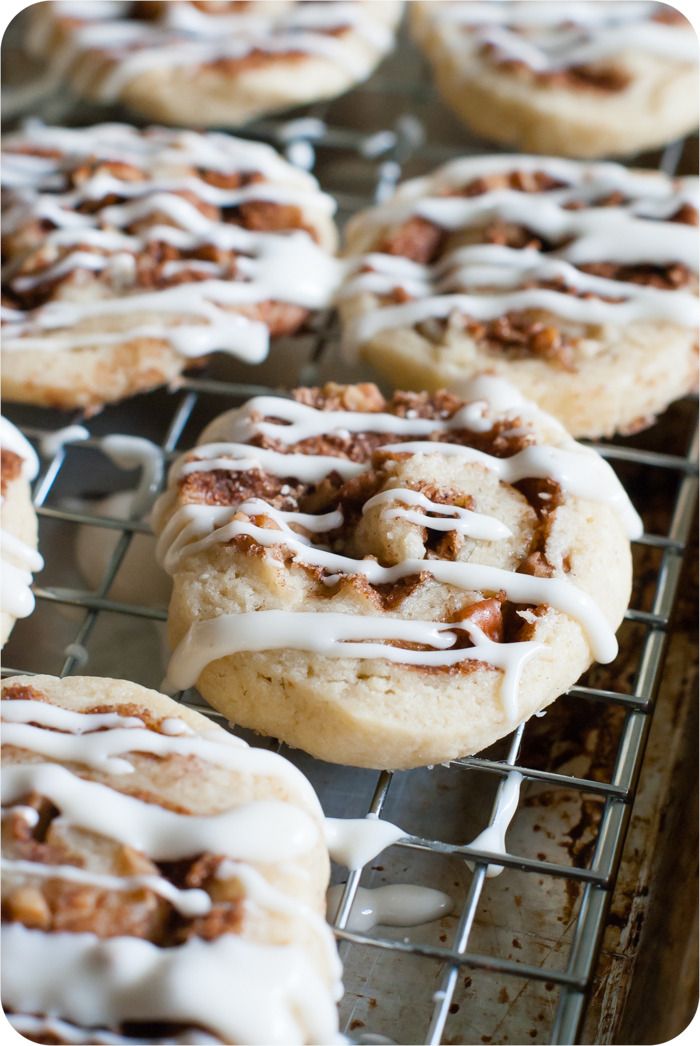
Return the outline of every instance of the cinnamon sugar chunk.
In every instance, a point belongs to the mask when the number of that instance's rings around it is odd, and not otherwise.
[[[238,471],[219,470],[195,471],[184,477],[180,489],[181,500],[188,504],[203,504],[223,506],[234,506],[250,498],[262,498],[276,508],[292,511],[296,508],[298,496],[303,488],[299,481],[291,476],[285,479],[268,473],[259,468],[252,468]]]
[[[504,637],[503,606],[505,599],[505,592],[496,596],[483,599],[460,611],[460,619],[465,620],[476,626],[491,640],[495,642],[502,642]]]
[[[210,941],[229,933],[240,934],[243,927],[245,912],[243,900],[237,900],[223,904],[215,904],[207,914],[189,921],[176,932],[172,943],[177,944],[184,943],[195,936]]]
[[[697,226],[699,222],[699,216],[698,209],[690,203],[686,201],[670,219],[672,221],[690,225]]]
[[[382,412],[386,410],[387,402],[374,383],[360,383],[353,385],[341,385],[330,381],[322,387],[301,387],[293,390],[293,398],[300,403],[318,410],[337,411]]]
[[[11,482],[18,478],[22,470],[23,460],[21,456],[10,450],[3,448],[0,451],[0,487],[3,497]]]
[[[696,277],[685,264],[677,263],[668,266],[647,264],[626,266],[608,262],[588,263],[580,266],[581,270],[590,274],[610,279],[671,290],[679,289],[695,283]]]
[[[383,253],[405,257],[422,264],[429,264],[438,259],[447,237],[446,232],[436,224],[422,217],[412,217],[392,231],[386,234],[377,246],[377,250]]]
[[[547,560],[544,551],[537,550],[530,553],[521,563],[517,572],[541,578],[551,578],[554,574],[554,570]]]

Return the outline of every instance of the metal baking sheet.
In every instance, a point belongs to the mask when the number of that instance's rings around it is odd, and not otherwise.
[[[408,929],[381,927],[360,935],[337,928],[347,987],[341,1006],[341,1028],[354,1040],[406,1043],[532,1043],[615,1040],[636,948],[631,943],[635,875],[650,875],[648,860],[623,863],[611,921],[606,921],[664,659],[668,628],[693,512],[695,404],[679,403],[650,431],[604,447],[644,515],[646,535],[635,547],[636,584],[631,611],[621,630],[621,655],[613,666],[596,669],[543,715],[477,758],[393,775],[326,764],[281,746],[281,751],[309,775],[329,816],[362,816],[370,809],[404,827],[410,839],[385,851],[359,875],[351,875],[349,889],[409,881],[443,890],[453,899],[453,912],[436,922]],[[162,390],[107,408],[86,422],[95,440],[70,446],[45,463],[36,488],[46,569],[36,580],[37,611],[18,625],[4,651],[5,671],[122,675],[157,688],[166,667],[164,579],[143,573],[153,545],[143,520],[106,525],[99,502],[108,493],[133,490],[138,478],[113,466],[99,449],[99,436],[115,432],[143,435],[164,447],[164,456],[191,445],[207,420],[257,391],[313,381],[367,379],[369,371],[348,365],[339,354],[337,332],[329,317],[320,317],[313,330],[275,345],[267,362],[256,368],[219,359],[175,390]],[[437,99],[422,61],[405,38],[371,80],[341,99],[247,128],[246,133],[271,141],[314,170],[325,189],[337,195],[341,219],[387,194],[399,178],[424,172],[455,154],[494,150],[471,138]],[[497,878],[486,878],[484,861],[468,866],[469,843],[492,818],[496,792],[512,764],[526,777],[508,839],[507,867]],[[633,819],[632,837],[641,849],[655,841],[669,774],[658,767],[641,792],[645,825]],[[31,114],[80,125],[125,113],[90,109],[60,91],[33,108]],[[76,419],[51,411],[6,405],[7,414],[35,439]],[[677,743],[682,715],[675,705],[675,724],[667,708],[660,708],[650,753]],[[663,153],[634,161],[672,171],[691,162],[692,147],[676,142]],[[21,24],[5,42],[5,69],[26,68],[17,58]],[[606,934],[601,966],[609,979],[594,982],[602,933]],[[316,118],[314,125],[289,125],[298,114]],[[334,867],[334,882],[346,881],[347,871]],[[246,735],[254,743],[277,747],[275,742]],[[106,509],[117,516],[126,506],[110,503]],[[182,698],[198,706],[201,700],[191,691]]]

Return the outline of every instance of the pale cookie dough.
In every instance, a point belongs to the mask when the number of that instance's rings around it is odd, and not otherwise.
[[[153,511],[159,561],[174,578],[168,630],[174,650],[166,684],[174,690],[196,685],[203,696],[231,720],[279,738],[328,761],[380,768],[404,768],[441,762],[483,749],[567,690],[594,659],[609,661],[616,655],[615,634],[629,599],[631,572],[629,537],[641,533],[641,524],[611,468],[594,452],[575,443],[557,422],[524,400],[508,383],[486,377],[471,383],[464,396],[398,393],[387,403],[373,384],[297,390],[294,400],[260,396],[210,424],[197,447],[173,464],[168,489]]]
[[[469,127],[486,138],[529,151],[587,158],[610,155],[626,155],[659,146],[698,129],[698,40],[692,26],[672,6],[651,2],[534,2],[491,0],[484,2],[437,2],[411,3],[412,33],[430,60],[440,93]]]
[[[251,364],[267,356],[270,336],[293,333],[305,322],[311,311],[329,305],[338,279],[333,200],[319,190],[316,179],[286,162],[269,146],[218,134],[105,124],[82,129],[51,127],[34,122],[5,139],[2,176],[4,188],[3,232],[4,272],[2,391],[5,398],[51,406],[90,409],[173,381],[210,352],[224,351]]]
[[[98,102],[120,103],[150,119],[179,125],[236,127],[256,117],[339,95],[367,77],[394,44],[394,32],[404,6],[395,0],[357,0],[347,2],[192,3],[182,0],[176,3],[44,3],[34,7],[29,43],[31,52],[49,59],[58,78],[67,78],[78,93]]]
[[[27,617],[34,609],[35,601],[31,589],[32,573],[43,569],[43,559],[37,550],[38,536],[37,520],[32,501],[30,483],[38,471],[38,459],[32,447],[17,429],[6,418],[0,418],[0,541],[1,559],[0,582],[0,647],[6,642],[17,619]]]
[[[464,380],[485,369],[508,378],[525,394],[561,420],[573,435],[594,437],[641,429],[674,400],[697,388],[698,268],[697,225],[697,180],[628,169],[615,164],[592,164],[535,156],[496,155],[455,160],[428,176],[404,182],[390,200],[351,219],[347,233],[348,270],[340,298],[346,349],[351,358],[360,353],[396,386],[432,390],[447,386],[458,393]]]
[[[332,934],[323,917],[329,866],[322,813],[312,788],[300,772],[275,753],[254,749],[199,714],[134,683],[104,678],[13,677],[3,682],[2,955],[2,999],[5,1016],[26,1039],[64,1043],[328,1043],[336,1041],[340,969]]]

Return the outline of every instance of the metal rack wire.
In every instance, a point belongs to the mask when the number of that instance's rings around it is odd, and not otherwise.
[[[360,933],[348,929],[348,919],[363,873],[350,872],[335,919],[335,931],[346,961],[355,949],[386,952],[399,979],[402,958],[432,965],[435,989],[421,1010],[422,1024],[414,1021],[412,1041],[432,1044],[459,1039],[445,1037],[461,975],[466,971],[486,971],[499,983],[509,978],[546,983],[558,991],[558,1002],[546,1033],[551,1043],[577,1042],[617,872],[663,667],[670,621],[693,517],[696,494],[697,435],[685,420],[681,453],[663,453],[645,439],[599,445],[598,449],[619,469],[634,467],[639,487],[650,488],[661,478],[675,480],[676,489],[663,531],[645,533],[637,544],[660,557],[646,605],[632,605],[626,616],[632,631],[621,642],[633,664],[631,686],[578,685],[569,692],[574,699],[620,708],[622,717],[612,773],[608,781],[539,767],[524,752],[531,724],[523,724],[509,737],[506,750],[452,761],[446,773],[453,776],[479,772],[499,781],[487,817],[492,822],[498,796],[510,773],[518,771],[526,782],[598,797],[602,808],[588,862],[581,867],[526,854],[493,857],[468,845],[410,833],[394,845],[404,864],[423,854],[429,862],[444,859],[473,862],[473,870],[454,920],[451,944],[385,933]],[[381,197],[417,162],[426,169],[451,156],[479,150],[479,143],[447,145],[442,141],[423,142],[413,107],[431,94],[419,75],[394,80],[383,73],[355,92],[371,111],[374,96],[393,97],[401,113],[391,128],[354,128],[342,122],[349,111],[339,102],[312,108],[316,124],[266,121],[251,129],[255,136],[280,144],[310,167],[315,161],[323,183],[325,170],[330,170],[342,211],[348,213]],[[580,901],[572,924],[565,965],[561,969],[478,950],[474,945],[474,925],[484,899],[489,863],[544,879],[561,879],[580,887]],[[35,584],[34,592],[43,608],[73,607],[83,613],[57,674],[68,675],[80,668],[101,615],[114,614],[137,620],[165,621],[165,608],[115,600],[108,595],[135,535],[149,532],[143,519],[121,519],[51,503],[68,458],[99,446],[98,436],[77,445],[60,448],[45,462],[34,489],[34,502],[43,527],[51,521],[73,528],[86,525],[114,531],[119,537],[95,588]],[[275,391],[269,386],[223,380],[211,371],[186,379],[177,391],[156,393],[158,409],[169,413],[160,445],[164,464],[187,443],[188,432],[199,412],[211,416],[258,393]],[[381,817],[396,789],[399,775],[358,770],[353,813],[370,796],[361,812]],[[337,339],[331,319],[318,323],[297,378],[309,382],[327,362]],[[10,408],[7,412],[35,442],[51,430],[42,411]],[[142,397],[128,405],[132,429],[148,416],[150,398]],[[664,151],[659,165],[670,174],[677,168],[683,145],[677,142]],[[28,650],[20,663],[3,668],[3,674],[31,672],[36,663]],[[181,700],[213,716],[194,692],[187,692]],[[21,650],[21,623],[13,646]],[[52,428],[68,423],[64,416]],[[392,1041],[368,1037],[365,1041]]]

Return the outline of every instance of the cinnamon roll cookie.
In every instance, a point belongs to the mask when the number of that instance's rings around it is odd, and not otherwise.
[[[13,677],[3,684],[2,937],[2,1003],[7,1020],[28,1040],[56,1043],[328,1043],[336,1041],[340,970],[333,937],[322,915],[329,868],[321,808],[306,778],[279,755],[251,748],[198,714],[134,683],[102,678]]]
[[[176,461],[154,515],[160,561],[174,579],[168,626],[174,650],[166,683],[172,690],[196,685],[206,699],[233,721],[280,738],[325,760],[381,768],[404,768],[440,762],[484,748],[565,691],[593,660],[610,661],[616,654],[615,634],[630,594],[630,534],[639,534],[640,522],[609,466],[593,451],[576,444],[559,425],[499,379],[483,377],[472,382],[464,396],[397,393],[387,402],[373,384],[297,390],[293,399],[258,397],[210,424],[197,447]]]
[[[6,398],[54,406],[91,408],[176,380],[183,370],[213,351],[223,351],[253,364],[266,357],[270,336],[295,332],[313,309],[327,305],[336,285],[334,202],[319,190],[314,178],[290,165],[268,146],[222,135],[108,124],[75,130],[31,123],[4,142],[4,325],[2,391]]]
[[[43,569],[43,560],[37,549],[37,520],[31,497],[30,482],[38,472],[38,459],[32,447],[17,429],[6,419],[0,417],[0,544],[1,561],[0,582],[0,646],[4,645],[17,619],[27,617],[34,608],[34,597],[31,590],[32,573]]]
[[[526,150],[585,158],[612,155],[625,155],[653,148],[698,129],[697,65],[698,39],[690,23],[670,5],[652,2],[531,2],[500,0],[457,2],[411,3],[413,33],[432,64],[437,84],[444,98],[470,128],[487,138]]]
[[[366,78],[392,46],[403,4],[394,0],[353,0],[349,2],[193,2],[77,3],[51,2],[35,6],[29,44],[32,52],[50,59],[58,75],[68,78],[78,94],[106,103],[121,103],[152,120],[196,126],[237,126],[262,114],[285,110],[317,100],[335,97]]]
[[[403,183],[391,200],[352,219],[347,230],[348,276],[340,295],[348,353],[359,353],[396,384],[418,389],[459,388],[463,379],[486,369],[508,378],[529,396],[561,420],[573,435],[598,436],[631,431],[650,423],[669,403],[696,387],[698,306],[697,178],[670,179],[661,173],[627,169],[614,164],[585,165],[561,159],[504,155],[459,159],[426,176]]]

